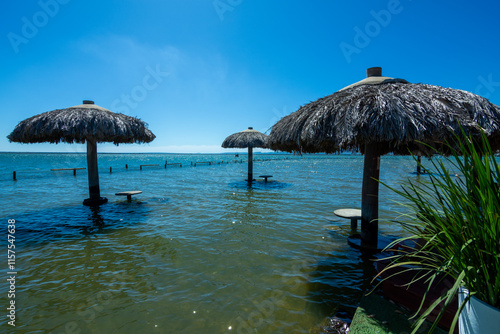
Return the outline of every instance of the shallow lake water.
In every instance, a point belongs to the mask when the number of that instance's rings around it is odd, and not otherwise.
[[[89,196],[86,170],[54,172],[51,168],[86,167],[86,156],[82,154],[39,154],[1,153],[0,158],[0,181],[3,191],[0,210],[3,223],[2,234],[6,240],[8,219],[15,219],[16,267],[16,333],[319,333],[322,321],[336,314],[352,316],[374,273],[370,257],[349,246],[350,223],[345,219],[327,220],[336,208],[360,208],[363,157],[358,155],[303,155],[255,154],[254,174],[257,180],[250,188],[245,182],[247,166],[244,153],[238,159],[231,155],[99,154],[101,195],[110,201],[96,209],[83,206],[82,201]],[[393,186],[420,178],[414,174],[415,164],[411,157],[384,156],[382,160],[380,179]],[[380,187],[380,216],[391,220],[402,209],[393,201],[398,199],[388,190]],[[392,236],[404,233],[397,224],[380,221],[380,234]],[[1,303],[8,306],[6,279],[2,279],[0,285]],[[125,190],[142,190],[129,201],[114,193]],[[257,177],[262,174],[274,175],[267,184]],[[164,166],[166,159],[169,163],[180,162],[184,167]],[[216,162],[193,167],[190,162]],[[141,164],[159,164],[154,166],[139,168]],[[17,171],[17,182],[12,179],[13,170]]]

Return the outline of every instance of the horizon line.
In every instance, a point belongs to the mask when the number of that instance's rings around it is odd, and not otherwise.
[[[248,155],[248,152],[234,151],[232,152],[188,152],[184,153],[176,152],[98,152],[98,154],[182,154],[186,155],[203,154],[216,154],[225,155],[240,154],[244,154]],[[0,154],[5,153],[9,153],[32,154],[88,154],[84,151],[80,152],[74,151],[76,152],[54,152],[46,151],[48,152],[26,151],[0,151]],[[288,152],[255,152],[254,150],[253,154],[295,154]],[[301,153],[304,154],[327,154],[325,153]]]

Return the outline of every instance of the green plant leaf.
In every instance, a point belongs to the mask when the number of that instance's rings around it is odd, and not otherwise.
[[[419,280],[426,284],[425,298],[434,284],[445,276],[452,278],[455,283],[425,310],[421,314],[415,324],[417,330],[429,315],[440,303],[444,305],[430,331],[435,328],[461,285],[465,285],[471,294],[495,307],[500,307],[500,168],[484,133],[475,137],[461,130],[461,134],[455,136],[453,140],[443,145],[453,154],[448,158],[431,160],[431,166],[424,169],[429,172],[428,181],[417,183],[410,180],[407,184],[397,188],[379,182],[404,199],[398,203],[403,211],[396,220],[411,234],[390,244],[393,249],[398,243],[419,240],[414,247],[407,247],[402,251],[394,251],[392,256],[387,257],[390,263],[376,278],[388,274],[383,280],[398,274],[397,269],[402,273],[416,272],[405,286],[410,286]],[[462,304],[454,317],[454,325],[462,308]],[[424,306],[422,298],[417,314]]]

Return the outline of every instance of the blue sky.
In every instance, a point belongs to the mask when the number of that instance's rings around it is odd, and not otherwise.
[[[0,98],[2,102],[0,129],[0,151],[65,152],[85,152],[85,146],[73,144],[25,144],[9,143],[6,137],[20,121],[39,113],[81,104],[82,100],[89,99],[103,107],[143,119],[157,137],[151,144],[125,145],[99,144],[98,152],[134,152],[211,153],[226,151],[219,146],[227,136],[251,126],[264,133],[279,119],[308,103],[364,78],[368,67],[382,66],[384,75],[419,82],[467,90],[485,97],[495,104],[500,104],[500,24],[498,20],[500,5],[497,1],[440,1],[420,0],[344,1],[322,0],[313,1],[231,0],[39,0],[3,1],[0,13]]]

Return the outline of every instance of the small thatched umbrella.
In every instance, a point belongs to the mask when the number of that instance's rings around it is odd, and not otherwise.
[[[331,153],[341,151],[359,151],[365,155],[362,194],[362,217],[361,240],[365,245],[374,247],[377,243],[378,225],[378,184],[380,161],[380,156],[387,153],[407,154],[410,149],[415,154],[425,154],[431,151],[417,141],[437,146],[451,137],[453,133],[460,134],[460,124],[467,133],[478,134],[483,129],[496,150],[500,145],[500,108],[494,105],[484,98],[465,91],[423,84],[410,84],[406,80],[383,77],[381,67],[367,69],[367,78],[328,96],[303,106],[297,111],[283,118],[273,126],[268,139],[268,147],[275,150],[311,153],[322,152]]]
[[[117,145],[121,143],[143,143],[150,142],[156,137],[147,127],[145,122],[133,117],[111,111],[96,105],[92,101],[84,100],[82,105],[46,112],[21,121],[7,138],[12,142],[29,143],[40,143],[44,142],[57,143],[61,142],[72,143],[87,143],[87,160],[89,187],[89,198],[84,201],[84,205],[98,205],[108,201],[100,196],[96,142],[112,142]]]
[[[250,126],[248,129],[231,135],[226,138],[223,142],[221,146],[224,148],[248,148],[248,181],[250,184],[253,180],[253,147],[265,147],[266,143],[267,135],[255,130]]]

